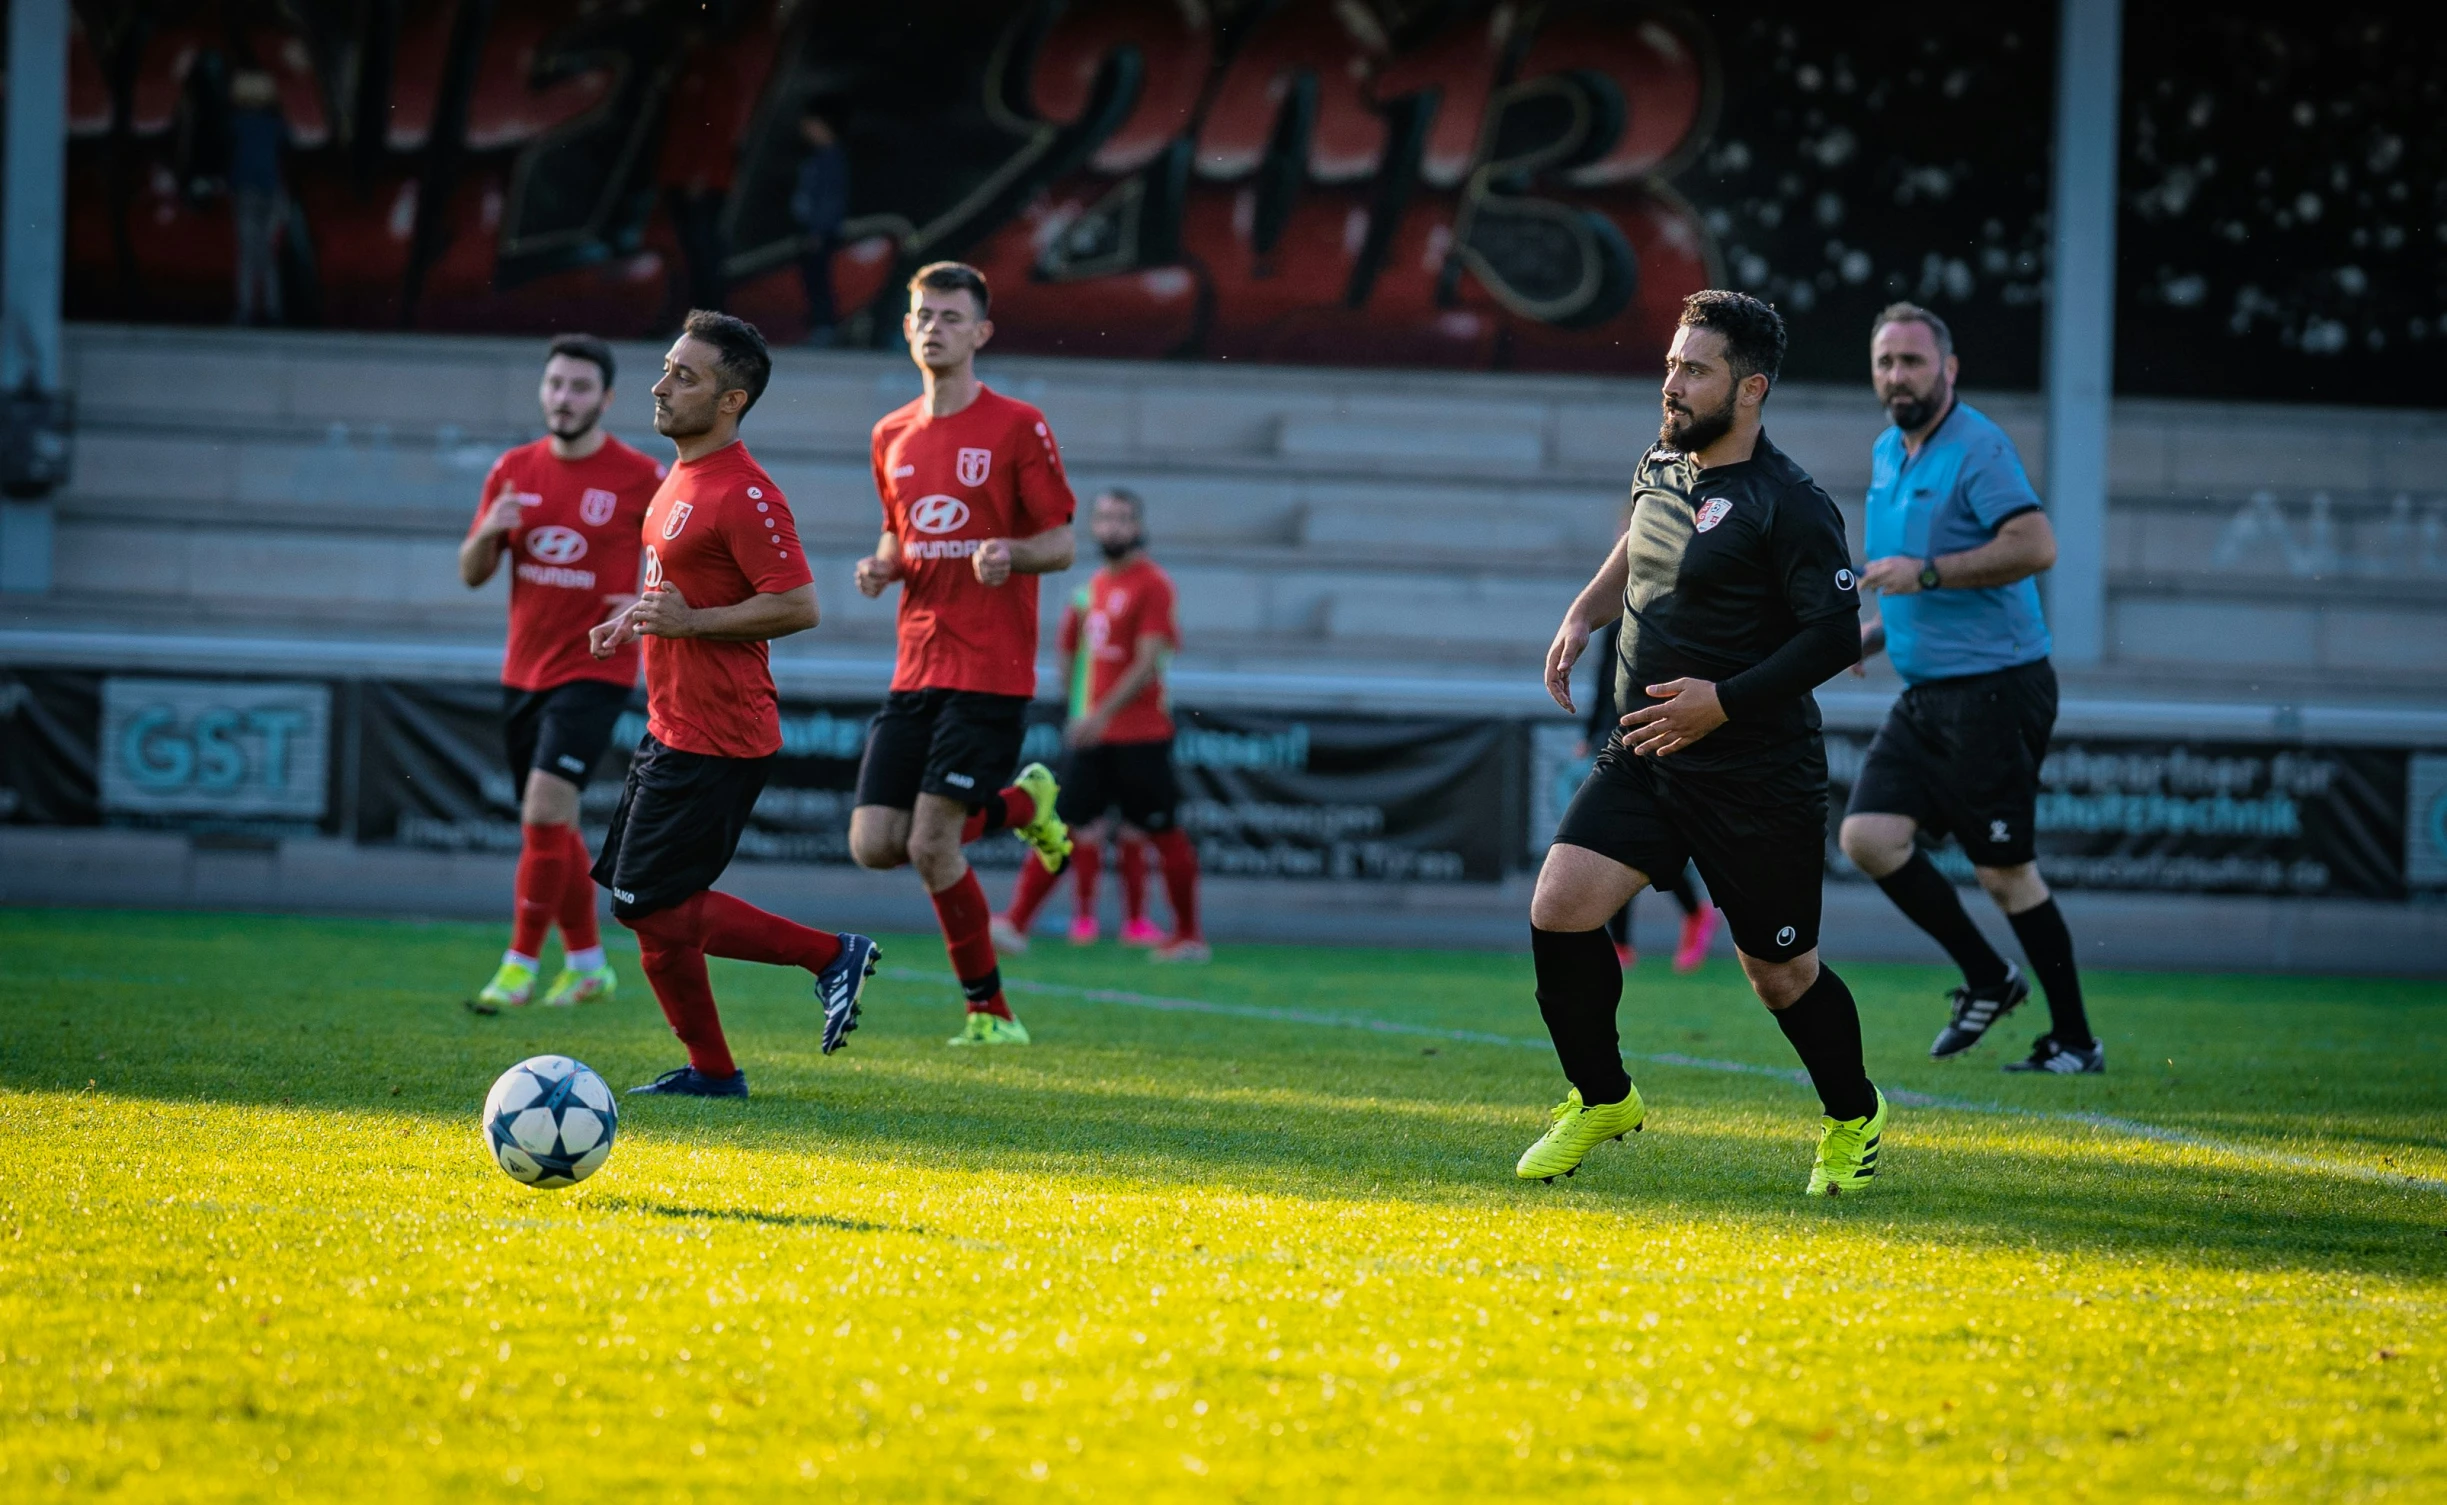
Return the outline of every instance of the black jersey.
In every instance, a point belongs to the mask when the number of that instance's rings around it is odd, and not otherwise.
[[[1616,700],[1626,711],[1653,703],[1644,687],[1689,676],[1715,682],[1729,722],[1666,759],[1674,769],[1730,771],[1817,753],[1820,716],[1810,690],[1858,659],[1858,592],[1840,514],[1829,495],[1761,433],[1750,460],[1702,469],[1685,453],[1660,445],[1644,455],[1633,484],[1624,618],[1616,667]]]

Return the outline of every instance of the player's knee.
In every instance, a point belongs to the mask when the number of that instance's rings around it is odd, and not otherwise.
[[[1799,963],[1765,964],[1746,968],[1754,993],[1770,1012],[1781,1012],[1799,1001],[1816,979],[1818,967],[1812,959],[1806,966]]]
[[[1997,904],[2009,914],[2016,914],[2046,901],[2050,893],[2033,862],[2004,868],[1974,867],[1975,875],[1981,886]]]
[[[1839,844],[1848,860],[1873,877],[1885,877],[1910,859],[1912,842],[1908,826],[1900,835],[1885,828],[1885,823],[1851,816],[1843,822],[1839,832]]]

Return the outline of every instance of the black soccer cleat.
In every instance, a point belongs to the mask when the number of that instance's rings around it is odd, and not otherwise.
[[[2004,981],[1983,989],[1958,987],[1950,991],[1951,1013],[1949,1022],[1937,1035],[1929,1051],[1932,1059],[1944,1060],[1963,1054],[1978,1044],[1990,1027],[2029,997],[2030,987],[2019,967],[2009,961]]]
[[[839,956],[815,977],[814,992],[824,1011],[821,1051],[828,1055],[845,1045],[847,1035],[858,1027],[860,1000],[866,981],[874,974],[881,956],[880,947],[870,938],[846,931],[840,935],[841,949]]]
[[[691,1064],[665,1073],[651,1082],[630,1088],[627,1095],[676,1095],[715,1098],[745,1098],[750,1094],[744,1069],[736,1071],[729,1077],[710,1077],[701,1073]]]
[[[2104,1074],[2104,1041],[2094,1040],[2087,1048],[2073,1049],[2062,1045],[2049,1033],[2035,1040],[2030,1057],[2007,1063],[2002,1069],[2009,1073]]]

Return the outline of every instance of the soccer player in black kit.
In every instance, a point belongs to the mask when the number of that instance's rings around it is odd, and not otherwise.
[[[1538,878],[1531,915],[1538,1001],[1572,1090],[1516,1169],[1523,1179],[1572,1174],[1595,1144],[1641,1128],[1645,1104],[1622,1066],[1615,1020],[1623,978],[1605,921],[1640,889],[1694,861],[1731,930],[1745,974],[1800,1056],[1826,1112],[1807,1192],[1817,1197],[1864,1189],[1875,1174],[1888,1105],[1866,1076],[1857,1006],[1843,981],[1817,957],[1829,777],[1813,688],[1859,660],[1858,591],[1841,520],[1832,499],[1765,437],[1760,417],[1787,345],[1782,320],[1768,304],[1739,292],[1708,290],[1687,297],[1667,359],[1659,440],[1637,467],[1630,529],[1564,617],[1545,665],[1548,692],[1570,712],[1570,672],[1596,630],[1621,616],[1616,699],[1626,710],[1564,818]]]

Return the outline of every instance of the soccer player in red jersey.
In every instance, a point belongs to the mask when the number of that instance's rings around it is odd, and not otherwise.
[[[701,309],[690,314],[654,388],[656,430],[673,440],[678,457],[642,520],[646,568],[643,595],[590,632],[591,651],[605,660],[642,638],[650,714],[593,876],[613,893],[613,914],[637,934],[642,968],[672,1029],[688,1048],[689,1062],[632,1092],[720,1097],[746,1096],[748,1080],[729,1052],[706,970],[708,954],[807,969],[823,1011],[822,1051],[832,1053],[856,1026],[860,994],[881,952],[867,937],[805,928],[710,888],[732,858],[781,744],[777,697],[768,662],[768,641],[816,626],[819,607],[787,500],[738,439],[738,423],[767,385],[772,363],[765,342],[752,324]]]
[[[521,805],[522,837],[511,942],[495,974],[470,1004],[482,1012],[526,1005],[532,999],[543,943],[556,920],[563,930],[564,967],[542,1001],[557,1007],[611,998],[617,984],[600,944],[590,859],[578,827],[581,794],[637,681],[638,655],[631,647],[599,661],[587,650],[587,632],[605,613],[636,598],[641,553],[639,527],[662,472],[655,461],[606,433],[601,422],[612,397],[614,358],[608,344],[589,335],[565,335],[550,343],[540,391],[547,436],[504,453],[487,474],[477,515],[459,553],[460,576],[471,589],[488,583],[506,556],[512,557],[508,642],[502,676],[508,762]]]
[[[1071,745],[1057,811],[1074,830],[1093,823],[1100,828],[1109,807],[1119,806],[1124,843],[1144,835],[1161,859],[1176,928],[1151,954],[1161,962],[1205,961],[1211,957],[1197,922],[1197,853],[1177,824],[1178,788],[1172,765],[1173,728],[1162,672],[1179,646],[1175,590],[1169,577],[1148,555],[1143,501],[1135,492],[1113,487],[1096,497],[1089,526],[1106,560],[1063,623],[1063,648],[1078,655],[1067,740]],[[994,940],[1005,953],[1025,952],[1027,927],[1055,884],[1055,874],[1033,864],[1022,869],[1008,912],[993,922]],[[1074,941],[1094,939],[1094,855],[1103,833],[1097,828],[1073,852],[1079,895]],[[1133,911],[1143,920],[1143,897]]]
[[[1006,785],[1023,743],[1026,707],[1034,692],[1039,575],[1069,569],[1076,555],[1071,526],[1075,504],[1050,427],[1038,409],[985,388],[975,375],[974,356],[992,335],[988,283],[973,267],[944,261],[913,275],[903,331],[923,377],[924,394],[874,425],[871,458],[886,525],[874,554],[857,562],[856,585],[871,598],[900,583],[897,664],[887,704],[870,730],[849,832],[853,858],[871,870],[913,864],[934,902],[952,964],[969,1002],[959,1045],[1027,1044],[1029,1036],[1004,999],[985,893],[961,852],[965,842],[1006,827],[1030,844],[1048,871],[1058,871],[1071,849],[1051,771],[1034,762]]]

